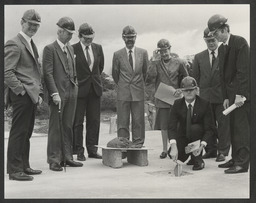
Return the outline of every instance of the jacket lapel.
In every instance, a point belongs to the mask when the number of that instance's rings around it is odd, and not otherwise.
[[[199,102],[200,99],[197,95],[196,97],[195,104],[194,105],[192,117],[192,121],[195,121],[198,116],[200,105],[200,100]]]
[[[94,61],[92,69],[92,73],[95,68],[95,64],[98,64],[96,63],[97,57],[97,51],[94,43],[91,44],[91,45],[93,57],[94,57]]]
[[[21,34],[18,34],[18,36],[20,40],[25,46],[28,51],[34,59],[36,62],[37,62],[30,47],[28,43],[25,39]],[[35,55],[38,53],[34,53]]]
[[[204,54],[204,56],[206,60],[206,66],[204,68],[206,69],[207,73],[210,73],[212,68],[210,60],[209,52],[208,49],[207,49]]]
[[[80,67],[87,69],[89,72],[90,70],[90,69],[87,63],[87,62],[83,49],[82,45],[81,45],[79,41],[77,44],[78,49],[77,52],[79,56],[79,58],[83,59],[82,60],[81,63],[84,64]]]
[[[138,71],[138,68],[141,66],[139,66],[141,59],[142,58],[141,53],[140,54],[138,50],[135,46],[135,57],[136,61],[135,59],[135,65],[134,72]]]
[[[67,49],[69,53],[69,57],[70,55],[72,60],[72,64],[73,68],[72,66],[73,70],[73,75],[76,76],[75,62],[73,50],[72,51],[70,44],[69,46],[68,44]]]
[[[28,43],[25,39],[21,34],[18,34],[18,36],[20,40],[25,46],[28,51],[31,55],[31,56],[34,60],[37,65],[37,68],[40,74],[39,62],[38,64],[38,58],[35,58],[37,55],[38,57],[38,52],[33,54],[31,49]],[[36,50],[37,52],[37,49],[35,46]],[[33,56],[35,55],[35,57]]]
[[[65,61],[64,55],[62,50],[56,40],[54,43],[54,46],[57,53],[57,55],[58,55],[61,62],[66,73],[68,74],[68,71],[66,66]]]

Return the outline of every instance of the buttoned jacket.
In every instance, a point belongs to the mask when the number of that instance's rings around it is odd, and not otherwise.
[[[128,55],[126,49],[127,48],[124,48],[114,53],[113,57],[112,66],[112,75],[114,80],[117,85],[117,100],[130,101],[143,101],[144,99],[145,79],[148,66],[148,54],[146,50],[139,48],[135,47],[134,51],[135,59],[135,68],[133,69],[130,64],[128,59]]]

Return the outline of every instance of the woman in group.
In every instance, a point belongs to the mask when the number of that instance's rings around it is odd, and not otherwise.
[[[161,91],[160,89],[158,90],[160,84],[164,82],[164,85],[172,86],[176,90],[173,96],[179,98],[181,93],[179,89],[181,80],[189,74],[186,69],[185,64],[176,54],[171,53],[171,47],[170,42],[166,39],[160,39],[157,44],[157,49],[154,53],[153,58],[150,63],[147,74],[147,82],[155,82],[155,90]],[[169,103],[162,101],[161,99],[155,98],[156,113],[154,130],[161,130],[162,137],[163,149],[162,153],[160,154],[160,158],[163,159],[167,157],[168,133],[167,133],[170,110],[172,105]]]

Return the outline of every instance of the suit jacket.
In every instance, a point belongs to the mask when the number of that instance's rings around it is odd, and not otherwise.
[[[78,83],[79,87],[78,92],[78,97],[83,98],[87,95],[88,95],[91,85],[92,85],[97,95],[100,96],[102,95],[102,89],[101,74],[103,70],[104,66],[104,57],[103,53],[102,46],[98,44],[92,43],[91,46],[94,58],[94,62],[93,66],[92,71],[90,69],[87,62],[81,45],[79,41],[78,43],[72,45],[74,49],[74,52],[76,56],[75,60],[76,62],[76,67]]]
[[[200,89],[200,97],[210,102],[211,103],[222,103],[223,101],[222,90],[221,89],[220,75],[219,62],[219,57],[217,57],[212,68],[210,61],[209,53],[208,49],[207,49],[195,55],[195,56],[192,67],[192,75],[196,80]]]
[[[43,51],[43,69],[45,84],[48,90],[49,97],[49,101],[53,98],[50,96],[54,93],[59,93],[60,97],[64,99],[65,92],[70,84],[70,83],[75,86],[77,86],[76,74],[75,65],[74,52],[72,46],[68,45],[67,47],[67,51],[68,51],[72,61],[72,70],[70,71],[68,66],[66,62],[65,61],[65,56],[57,41],[54,42],[46,46]]]
[[[234,103],[235,95],[240,95],[245,96],[249,101],[250,97],[250,77],[249,73],[250,55],[249,45],[245,39],[239,36],[231,35],[229,41],[228,47],[224,56],[224,48],[223,44],[219,47],[220,59],[221,81],[224,99],[230,99],[230,104]]]
[[[146,81],[150,80],[151,81],[155,81],[155,85],[156,89],[156,91],[161,82],[165,84],[173,87],[176,89],[180,87],[180,83],[182,79],[188,75],[185,65],[180,59],[172,59],[169,65],[169,66],[166,67],[161,60],[155,61],[151,61],[147,73],[147,77]],[[155,106],[159,108],[170,108],[170,104],[167,103],[155,98]]]
[[[4,77],[5,83],[5,102],[8,102],[9,93],[8,95],[9,90],[13,91],[18,96],[24,89],[30,97],[33,103],[37,104],[39,95],[43,93],[41,82],[41,73],[39,64],[38,59],[38,52],[35,46],[34,57],[28,43],[20,33],[17,36],[10,40],[6,42],[4,50],[5,52],[5,66],[4,73],[5,79]]]
[[[144,95],[145,81],[148,64],[148,54],[146,50],[139,48],[135,47],[135,52],[134,50],[135,58],[135,69],[134,71],[129,62],[128,57],[126,50],[126,48],[124,48],[114,53],[113,57],[112,68],[112,75],[114,80],[117,85],[117,100],[130,101],[143,101],[144,99]]]
[[[214,125],[212,112],[211,107],[209,102],[203,99],[198,96],[196,96],[196,100],[193,109],[193,113],[191,119],[191,124],[199,124],[204,129],[204,133],[202,139],[203,142],[204,140],[207,144],[208,138],[214,135]],[[183,98],[175,100],[175,101],[172,108],[171,109],[170,117],[168,131],[168,136],[170,140],[175,139],[179,136],[186,136],[186,122],[187,110],[188,110],[185,102],[185,98],[183,96]]]

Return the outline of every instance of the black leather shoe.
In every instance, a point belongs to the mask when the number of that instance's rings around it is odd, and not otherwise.
[[[194,165],[194,162],[191,158],[187,163],[187,165]]]
[[[167,153],[166,152],[162,152],[160,156],[160,159],[163,159],[167,157]]]
[[[73,161],[74,160],[66,160],[66,165],[67,165],[71,167],[81,167],[84,165],[82,163]],[[64,166],[64,164],[62,161],[60,165],[63,166]]]
[[[42,171],[40,170],[35,170],[31,168],[27,168],[24,170],[24,174],[25,173],[28,175],[37,175],[42,173]]]
[[[102,156],[96,153],[92,153],[94,154],[89,154],[88,157],[91,158],[102,159]]]
[[[204,159],[212,158],[216,158],[217,156],[217,152],[207,152],[201,157]]]
[[[49,167],[51,169],[49,170],[56,171],[62,171],[63,169],[59,164],[55,163],[51,163]]]
[[[81,161],[85,161],[86,159],[87,158],[83,155],[85,154],[77,154],[77,160]]]
[[[233,166],[234,164],[233,160],[232,159],[227,162],[223,164],[219,164],[218,167],[221,168],[229,168]]]
[[[202,170],[205,166],[204,162],[200,163],[202,164],[195,164],[192,169],[193,170]]]
[[[233,166],[223,172],[227,173],[225,174],[232,174],[239,173],[248,172],[248,169],[246,169],[240,166]]]
[[[24,172],[16,172],[18,173],[13,173],[9,174],[9,178],[10,180],[25,181],[32,181],[33,179],[33,177],[25,174]]]
[[[216,159],[216,162],[220,162],[225,161],[225,156],[223,154],[219,153]]]

